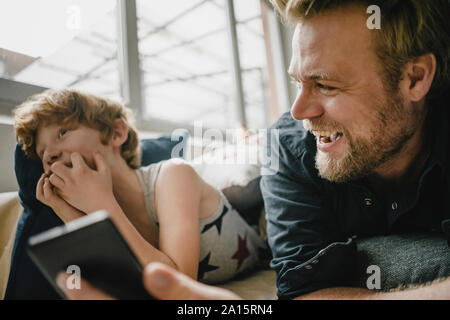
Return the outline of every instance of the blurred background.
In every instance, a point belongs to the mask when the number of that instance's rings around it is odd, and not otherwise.
[[[263,0],[85,0],[11,0],[0,3],[0,192],[17,190],[13,160],[15,144],[12,115],[13,109],[31,95],[49,88],[71,87],[110,97],[123,102],[133,109],[141,137],[155,137],[182,128],[193,131],[195,125],[201,124],[204,129],[213,128],[222,130],[241,128],[256,130],[268,127],[283,113],[289,110],[295,94],[295,86],[290,83],[287,73],[290,57],[292,28],[281,24],[269,1]]]

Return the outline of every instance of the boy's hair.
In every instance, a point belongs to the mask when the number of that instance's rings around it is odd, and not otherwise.
[[[49,89],[39,94],[33,95],[15,109],[14,115],[15,119],[15,132],[17,141],[24,151],[27,156],[34,159],[40,159],[36,153],[36,135],[39,128],[56,124],[66,126],[69,130],[82,125],[99,131],[101,142],[106,145],[109,141],[113,134],[115,125],[114,121],[117,119],[122,119],[128,127],[128,138],[121,148],[121,155],[126,161],[129,167],[136,169],[140,166],[139,140],[136,130],[133,125],[134,120],[131,110],[118,102],[102,97],[72,89]]]
[[[375,51],[382,66],[382,73],[387,82],[387,89],[397,89],[405,64],[417,57],[430,53],[435,55],[437,62],[437,70],[429,94],[429,98],[438,98],[447,93],[450,83],[450,25],[448,21],[450,14],[450,2],[445,0],[308,0],[271,0],[275,8],[286,21],[295,22],[341,7],[353,4],[359,4],[366,8],[373,4],[379,6],[381,13],[381,30],[374,29],[374,36],[373,40]]]

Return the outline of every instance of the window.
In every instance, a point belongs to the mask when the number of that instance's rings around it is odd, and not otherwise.
[[[286,91],[279,86],[285,76],[284,66],[274,68],[272,53],[281,47],[272,39],[277,39],[267,15],[269,7],[265,0],[77,0],[42,0],[38,1],[17,0],[0,3],[0,112],[20,102],[32,93],[40,92],[45,88],[73,87],[127,102],[139,118],[138,125],[140,129],[158,132],[170,132],[175,128],[190,127],[200,120],[205,128],[236,128],[238,120],[249,129],[265,128],[282,110],[276,106],[290,103],[279,103],[280,92]],[[231,11],[229,4],[235,4]],[[275,55],[276,60],[282,55]]]
[[[145,105],[143,115],[147,120],[158,119],[191,124],[199,120],[209,127],[232,128],[236,126],[234,115],[236,104],[232,63],[232,53],[227,16],[226,0],[137,0],[138,38],[140,62],[142,73],[142,82]],[[240,54],[245,110],[248,127],[257,128],[266,126],[265,109],[265,54],[263,32],[259,0],[234,1],[238,44]]]
[[[120,98],[120,86],[117,56],[117,31],[116,0],[60,0],[56,1],[48,0],[33,1],[21,0],[14,1],[5,1],[0,4],[0,76],[4,78],[49,88],[72,87],[115,98]]]

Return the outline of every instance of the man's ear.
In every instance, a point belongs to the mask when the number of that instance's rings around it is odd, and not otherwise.
[[[117,119],[115,120],[114,121],[114,130],[110,142],[113,147],[121,147],[126,141],[128,137],[128,132],[129,130],[123,119]]]
[[[427,95],[429,91],[435,75],[436,69],[436,58],[434,54],[430,53],[416,58],[412,61],[408,63],[405,72],[404,70],[404,75],[402,87],[403,92],[409,101],[415,102],[419,102]]]

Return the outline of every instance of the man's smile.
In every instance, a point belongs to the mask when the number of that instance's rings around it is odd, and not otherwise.
[[[316,141],[318,149],[323,152],[329,152],[336,146],[337,146],[343,136],[343,133],[336,131],[335,132],[329,131],[312,131],[313,135],[316,137]]]

